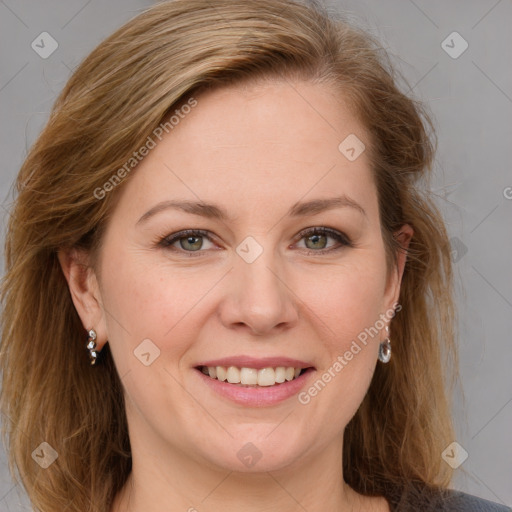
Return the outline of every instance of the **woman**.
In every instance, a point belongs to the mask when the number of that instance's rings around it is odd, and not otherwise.
[[[16,467],[34,507],[43,511],[344,510],[351,511],[507,509],[496,504],[447,489],[453,472],[441,455],[455,439],[441,361],[445,358],[456,368],[450,249],[442,217],[418,184],[428,177],[433,151],[421,107],[400,93],[376,44],[365,34],[325,15],[320,9],[285,0],[239,1],[178,0],[157,5],[136,17],[98,46],[76,70],[58,99],[48,123],[21,168],[6,243],[6,273],[3,285],[2,396],[12,467]]]

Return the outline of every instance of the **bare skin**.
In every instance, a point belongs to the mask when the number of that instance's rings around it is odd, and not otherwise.
[[[104,237],[98,269],[82,273],[80,263],[87,263],[87,254],[60,252],[59,257],[83,326],[97,330],[99,350],[108,341],[124,387],[133,461],[133,470],[110,512],[239,511],[390,511],[384,497],[369,498],[357,493],[344,482],[342,470],[343,432],[368,390],[377,362],[379,343],[387,336],[383,326],[322,389],[303,404],[295,395],[271,406],[249,407],[235,403],[205,385],[195,366],[201,361],[238,355],[291,357],[309,362],[314,367],[302,391],[307,390],[351,348],[359,333],[372,326],[397,304],[406,255],[402,254],[388,275],[379,217],[377,192],[365,152],[351,162],[337,147],[350,134],[367,141],[366,131],[329,86],[306,83],[269,82],[248,88],[231,87],[198,95],[198,105],[146,156],[126,182]],[[225,208],[230,218],[224,221],[167,208],[139,221],[155,204],[170,200],[204,201]],[[294,203],[345,195],[363,210],[347,205],[299,217],[287,215]],[[262,247],[262,253],[250,264],[235,251],[249,235]],[[133,355],[143,340],[149,339],[160,353],[148,367]],[[303,229],[323,226],[345,235],[352,245],[345,245],[329,234],[297,236]],[[253,467],[246,467],[236,454],[251,442],[262,456]],[[205,229],[210,236],[186,235],[164,247],[159,240],[186,229]],[[414,231],[405,224],[398,239],[406,248]]]

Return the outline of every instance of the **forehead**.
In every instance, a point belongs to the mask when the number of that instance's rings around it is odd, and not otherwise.
[[[364,151],[354,160],[348,159],[339,146],[347,139],[368,142],[366,132],[343,97],[328,85],[303,82],[272,81],[250,85],[224,87],[201,93],[194,98],[196,102],[194,108],[174,111],[173,125],[168,125],[160,139],[154,136],[155,145],[136,168],[124,192],[131,207],[142,208],[151,202],[173,199],[203,200],[230,206],[226,208],[230,211],[234,208],[239,212],[260,210],[282,204],[288,208],[299,200],[345,194],[364,202],[364,197],[375,193],[367,157]]]

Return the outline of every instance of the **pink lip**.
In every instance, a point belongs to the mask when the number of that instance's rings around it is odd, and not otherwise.
[[[313,364],[299,360],[285,357],[276,357],[256,358],[248,356],[235,356],[233,357],[225,358],[214,360],[200,362],[196,367],[207,366],[213,367],[220,366],[228,367],[233,366],[240,368],[245,367],[257,369],[260,369],[268,367],[283,367],[306,368],[313,367]]]
[[[295,395],[304,387],[311,376],[315,371],[311,368],[293,380],[267,387],[244,387],[217,380],[203,374],[201,370],[195,369],[194,373],[211,389],[220,395],[238,404],[249,407],[263,407],[277,404]],[[209,366],[225,366],[222,364],[212,364]],[[265,366],[273,366],[267,362]],[[286,366],[284,363],[278,366]],[[293,363],[288,366],[294,366]],[[208,366],[204,364],[200,366]],[[228,360],[233,362],[233,359]]]

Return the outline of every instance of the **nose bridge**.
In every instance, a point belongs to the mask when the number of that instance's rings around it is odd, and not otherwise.
[[[268,305],[272,300],[276,304],[281,301],[282,288],[282,284],[277,276],[277,272],[274,270],[279,264],[273,250],[269,246],[265,248],[252,237],[249,237],[237,247],[238,260],[235,266],[235,272],[243,290],[245,289],[243,296],[256,303],[262,302],[257,294],[262,294],[266,297]]]
[[[278,263],[276,258],[272,255],[270,250],[262,254],[254,261],[249,263],[241,259],[235,266],[235,271],[240,282],[246,290],[246,295],[249,296],[249,292],[254,293],[263,293],[270,296],[267,298],[278,298],[281,294],[282,283],[278,276],[279,274],[276,270]]]
[[[290,322],[295,318],[294,309],[289,290],[283,281],[282,263],[271,248],[266,248],[253,237],[247,237],[236,249],[237,254],[232,275],[234,282],[234,293],[230,307],[229,322],[244,323],[255,331],[263,333],[280,324]]]

